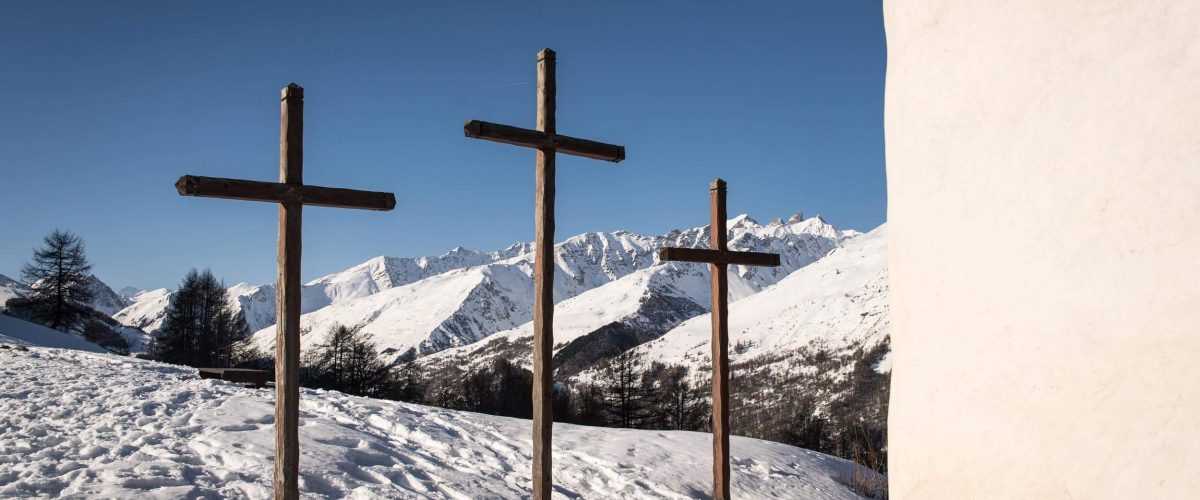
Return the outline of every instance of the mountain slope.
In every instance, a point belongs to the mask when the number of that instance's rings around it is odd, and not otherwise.
[[[34,323],[6,315],[0,314],[0,343],[7,343],[19,345],[49,347],[68,349],[90,352],[103,353],[109,352],[99,345],[89,342],[78,336],[62,332]]]
[[[860,349],[869,350],[887,342],[886,259],[885,226],[871,232],[844,240],[843,246],[758,293],[739,292],[740,277],[730,270],[730,362],[763,369],[803,372],[812,370],[811,354],[846,356]],[[566,381],[577,375],[590,381],[596,373],[587,369],[631,348],[647,360],[688,367],[695,378],[708,377],[711,360],[710,276],[708,266],[672,263],[644,270],[555,305],[555,379]],[[416,361],[417,368],[436,387],[488,366],[497,356],[531,369],[532,323],[527,323],[472,345],[442,351]],[[838,364],[836,371],[845,372],[853,363]]]
[[[302,327],[311,331],[303,340],[303,348],[320,344],[332,324],[362,327],[386,352],[386,361],[407,360],[457,346],[472,344],[496,332],[516,327],[530,321],[532,306],[531,252],[505,260],[450,272],[360,298],[331,305],[301,317]],[[664,246],[706,247],[709,243],[707,226],[655,236],[645,236],[622,231],[611,233],[587,233],[567,239],[555,246],[555,300],[559,302],[617,281],[636,272],[658,266],[657,250]],[[839,231],[818,218],[760,225],[745,215],[729,220],[729,244],[734,249],[780,252],[782,265],[776,268],[731,267],[731,289],[736,296],[750,295],[823,256],[853,232]],[[261,348],[272,349],[275,331],[268,327],[254,334]],[[665,276],[698,276],[694,270]],[[704,311],[684,303],[683,307],[694,314]],[[702,309],[708,299],[699,296]]]
[[[92,293],[92,300],[89,305],[94,309],[106,315],[112,316],[119,311],[132,304],[131,300],[113,291],[109,286],[93,275],[88,275],[87,284]]]
[[[0,403],[0,448],[9,459],[0,461],[0,497],[199,498],[262,498],[271,496],[273,435],[273,392],[197,377],[194,370],[129,358],[34,347],[28,353],[0,349]],[[301,395],[300,490],[304,496],[366,498],[527,498],[530,481],[530,432],[529,421],[348,396],[335,392],[303,390]],[[561,424],[555,426],[555,491],[566,498],[704,498],[711,490],[711,434],[690,432],[607,429]],[[777,443],[736,437],[732,440],[732,491],[739,498],[803,498],[816,500],[861,498],[843,484],[854,474],[854,465],[841,459]],[[45,373],[55,373],[54,383],[45,382]]]
[[[9,299],[26,296],[28,292],[27,287],[21,283],[4,275],[0,275],[0,311],[5,311],[4,305]]]
[[[302,286],[301,313],[308,313],[332,305],[372,295],[380,291],[411,283],[452,270],[495,262],[531,251],[529,244],[517,244],[502,250],[487,253],[468,250],[458,247],[440,256],[411,258],[377,257],[343,271],[316,279]],[[245,315],[252,332],[271,327],[275,321],[275,288],[273,284],[254,285],[239,282],[226,291],[233,302]],[[130,304],[112,316],[125,324],[153,333],[160,329],[173,290],[160,289],[137,294]]]
[[[730,360],[735,363],[805,347],[830,351],[842,351],[853,348],[875,346],[885,340],[889,323],[887,313],[886,227],[882,226],[869,233],[855,238],[817,262],[794,273],[767,290],[731,304],[729,310]],[[706,314],[688,320],[658,339],[639,348],[649,360],[700,367],[710,364],[711,317]]]

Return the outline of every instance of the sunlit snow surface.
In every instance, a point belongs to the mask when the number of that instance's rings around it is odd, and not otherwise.
[[[119,498],[268,498],[271,494],[273,434],[273,392],[269,389],[250,389],[224,382],[198,379],[194,370],[106,354],[34,347],[27,351],[0,349],[0,497],[67,496]],[[526,498],[530,481],[529,421],[304,390],[301,402],[301,490],[306,497],[401,498]],[[555,429],[555,498],[705,498],[710,492],[710,435],[702,433],[620,430],[558,424]],[[786,445],[736,437],[732,441],[733,491],[737,498],[859,498],[837,479],[851,474],[851,465],[843,460]]]

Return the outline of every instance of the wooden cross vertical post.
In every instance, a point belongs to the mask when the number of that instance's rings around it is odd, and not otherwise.
[[[660,249],[660,260],[703,263],[711,264],[711,280],[712,302],[711,310],[712,330],[712,418],[714,463],[713,461],[714,500],[726,500],[730,498],[729,439],[730,433],[729,412],[728,311],[728,281],[727,270],[729,265],[779,266],[780,262],[779,254],[728,251],[727,244],[726,182],[716,178],[710,185],[710,231],[711,249],[674,248],[668,247]]]
[[[280,169],[280,182],[276,183],[184,175],[175,184],[179,195],[279,203],[278,250],[278,264],[276,298],[276,345],[275,466],[274,479],[275,499],[298,500],[298,473],[299,463],[298,418],[299,394],[298,378],[300,345],[301,239],[302,211],[304,205],[310,205],[383,211],[392,210],[396,203],[394,194],[386,192],[373,192],[303,185],[303,88],[293,83],[281,90]]]
[[[536,149],[535,194],[535,250],[533,272],[534,287],[533,392],[533,498],[549,500],[552,489],[552,458],[551,454],[553,386],[552,369],[553,337],[554,213],[555,191],[555,152],[620,163],[625,157],[624,147],[559,135],[556,131],[556,53],[545,48],[537,54],[538,75],[536,131],[475,120],[466,123],[464,130],[466,136]]]

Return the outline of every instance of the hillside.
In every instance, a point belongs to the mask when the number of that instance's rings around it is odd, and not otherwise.
[[[27,293],[27,287],[23,284],[15,280],[4,275],[0,274],[0,312],[5,309],[4,304],[10,299],[20,297],[24,297]]]
[[[495,262],[532,251],[529,244],[517,244],[495,252],[478,252],[457,247],[440,256],[408,258],[382,256],[374,258],[345,270],[315,279],[302,286],[301,311],[307,313],[329,306],[369,296],[384,290],[404,285],[453,270]],[[275,288],[273,284],[254,285],[242,282],[229,287],[228,294],[235,304],[245,315],[252,332],[270,328],[275,322]],[[140,293],[134,296],[131,303],[113,316],[120,322],[153,333],[160,329],[173,291],[165,288]]]
[[[249,389],[224,382],[198,379],[193,370],[125,357],[34,347],[28,351],[0,350],[0,457],[0,497],[47,496],[193,498],[262,498],[271,496],[273,393],[268,389]],[[530,451],[528,421],[347,396],[334,392],[303,390],[301,401],[301,493],[307,496],[374,498],[523,498],[528,495]],[[710,492],[710,435],[702,433],[605,429],[559,424],[555,430],[556,491],[566,498],[693,498]],[[854,474],[854,466],[844,460],[781,444],[736,437],[732,440],[732,489],[737,498],[860,499],[843,482]],[[45,374],[56,374],[51,384]]]
[[[0,343],[6,343],[15,345],[49,347],[71,349],[89,352],[104,353],[109,351],[78,336],[58,331],[41,325],[5,315],[0,314]]]
[[[311,332],[304,336],[303,347],[319,345],[332,324],[356,326],[373,335],[388,362],[409,360],[453,347],[472,344],[499,332],[527,323],[532,313],[531,251],[510,258],[482,265],[451,270],[421,280],[330,304],[303,316],[300,323]],[[664,266],[657,261],[657,250],[663,246],[708,247],[707,226],[648,237],[628,232],[590,233],[574,236],[556,245],[555,302],[565,301],[594,289],[608,287],[633,274]],[[744,214],[729,221],[729,246],[735,249],[781,253],[782,265],[776,268],[731,267],[731,290],[735,297],[749,296],[822,257],[855,232],[838,230],[817,217],[806,219],[775,220],[763,226]],[[690,316],[705,311],[707,298],[692,295],[683,302],[664,306],[677,309],[672,314]],[[663,270],[655,280],[661,289],[674,287],[672,279],[691,280],[698,275],[694,270]],[[256,342],[265,350],[273,349],[274,329],[267,327],[255,333]],[[363,286],[355,290],[375,290],[375,285]]]
[[[855,238],[814,264],[794,273],[767,290],[731,304],[729,310],[730,361],[735,365],[766,357],[779,358],[779,370],[788,369],[784,354],[800,349],[842,352],[859,348],[869,349],[887,340],[887,319],[886,227],[882,226],[869,233]],[[710,364],[711,317],[705,314],[688,320],[655,340],[637,348],[648,360],[699,368]]]

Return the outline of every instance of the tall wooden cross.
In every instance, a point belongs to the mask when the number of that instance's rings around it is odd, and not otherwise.
[[[301,290],[301,238],[302,206],[307,205],[386,211],[392,210],[396,203],[394,194],[386,192],[373,192],[306,185],[302,182],[303,158],[303,88],[293,83],[281,90],[280,183],[184,175],[175,184],[180,195],[279,203],[277,292],[276,297],[276,350],[275,461],[274,486],[276,499],[298,500],[298,474],[299,460],[298,429]]]
[[[726,500],[730,498],[729,455],[729,373],[728,350],[728,282],[727,269],[729,265],[780,266],[779,254],[730,251],[727,247],[726,181],[715,179],[710,183],[710,229],[711,249],[700,249],[667,247],[660,249],[660,261],[711,263],[712,319],[712,416],[714,461],[713,466],[714,490],[713,499]]]
[[[547,48],[538,53],[537,121],[536,130],[532,130],[474,120],[467,122],[464,127],[465,136],[536,149],[535,242],[534,270],[533,355],[534,378],[533,387],[533,498],[549,500],[552,489],[552,466],[551,449],[553,416],[552,411],[553,384],[552,375],[553,321],[554,228],[555,152],[620,163],[625,157],[624,147],[556,134],[556,101],[555,52]]]

